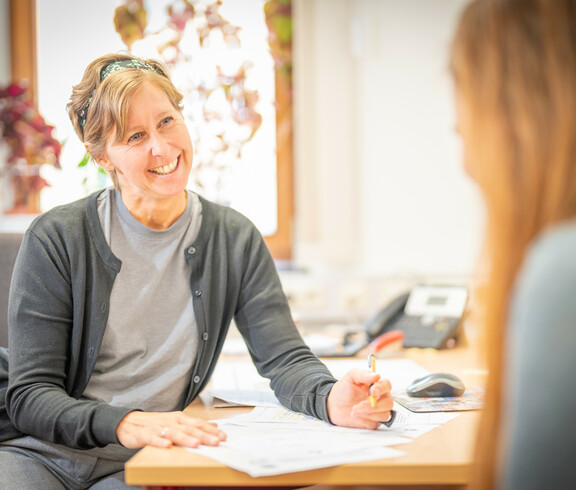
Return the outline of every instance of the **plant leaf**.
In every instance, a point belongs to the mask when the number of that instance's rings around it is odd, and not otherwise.
[[[85,167],[88,163],[90,159],[90,155],[86,152],[81,160],[78,164],[79,169],[80,168]]]

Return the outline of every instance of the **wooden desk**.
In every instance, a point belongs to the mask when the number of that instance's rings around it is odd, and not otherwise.
[[[464,488],[467,482],[467,471],[470,464],[476,425],[480,412],[465,412],[457,418],[407,444],[397,447],[406,454],[398,458],[342,465],[328,468],[269,477],[253,478],[246,474],[179,447],[168,449],[145,447],[126,464],[126,483],[133,485],[151,486],[242,487],[252,488],[275,487],[292,487],[318,485],[319,489],[333,486],[352,486],[356,488],[374,486],[389,488],[402,485],[402,489],[444,488],[457,489]],[[414,360],[432,371],[449,371],[461,376],[467,384],[474,382],[467,373],[467,369],[472,369],[469,353],[461,348],[444,352],[407,352],[405,356]],[[197,399],[186,411],[194,416],[209,419],[227,417],[251,410],[250,408],[222,408],[214,409]]]

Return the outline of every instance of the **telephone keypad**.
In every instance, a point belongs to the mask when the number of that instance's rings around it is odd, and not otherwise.
[[[460,319],[452,318],[435,318],[427,317],[403,316],[395,326],[395,328],[404,331],[403,347],[412,347],[433,348],[437,349],[442,348],[447,340],[446,333],[456,327]]]

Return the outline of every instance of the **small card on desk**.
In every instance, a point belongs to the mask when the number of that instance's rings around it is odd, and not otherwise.
[[[404,392],[397,393],[393,393],[393,397],[395,401],[407,409],[413,412],[446,412],[459,411],[478,410],[482,408],[484,397],[484,388],[468,388],[461,397],[441,397],[419,398],[411,397]]]

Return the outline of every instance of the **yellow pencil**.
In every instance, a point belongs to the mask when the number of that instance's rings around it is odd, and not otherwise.
[[[368,357],[368,361],[369,367],[373,373],[376,372],[375,356],[371,353]],[[377,402],[377,398],[373,395],[369,395],[369,400],[371,407],[375,407]]]

